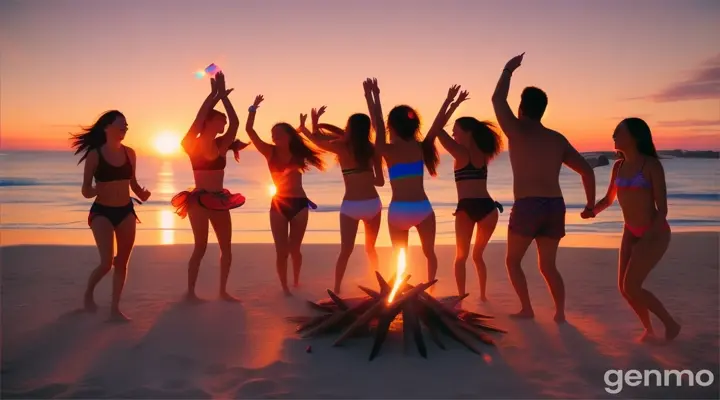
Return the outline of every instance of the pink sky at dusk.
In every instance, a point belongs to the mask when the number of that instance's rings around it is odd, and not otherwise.
[[[126,142],[140,151],[152,150],[152,139],[162,131],[183,135],[210,87],[207,81],[194,78],[193,73],[214,61],[224,69],[242,123],[256,93],[266,96],[257,118],[257,130],[268,139],[270,126],[277,121],[298,122],[298,115],[325,104],[328,108],[326,121],[341,125],[352,112],[366,112],[361,83],[368,76],[378,77],[385,112],[400,102],[416,107],[428,125],[451,85],[457,83],[470,91],[470,99],[454,114],[494,120],[490,97],[506,60],[524,51],[526,60],[513,78],[508,102],[516,109],[521,91],[528,84],[543,88],[550,96],[545,124],[564,133],[581,151],[610,150],[613,127],[624,117],[639,116],[650,123],[658,148],[720,149],[720,23],[720,1],[611,1],[607,2],[547,1],[377,1],[266,0],[248,1],[125,0],[121,1],[61,0],[5,0],[0,5],[0,149],[68,149],[68,132],[91,123],[103,110],[119,109],[127,116],[130,128]]]

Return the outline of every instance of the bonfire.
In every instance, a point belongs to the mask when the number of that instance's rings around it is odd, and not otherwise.
[[[287,318],[293,322],[298,323],[297,331],[302,337],[307,338],[340,331],[340,335],[332,346],[338,346],[350,338],[374,334],[374,341],[369,357],[371,361],[379,354],[381,347],[394,323],[401,324],[405,341],[414,341],[419,353],[423,358],[427,358],[427,349],[422,330],[427,331],[428,336],[440,349],[447,350],[441,339],[441,333],[454,339],[476,354],[483,355],[475,340],[494,347],[494,340],[486,332],[507,332],[486,322],[493,317],[468,311],[459,307],[460,303],[468,295],[436,298],[425,291],[438,281],[435,280],[417,285],[409,284],[410,275],[405,274],[405,249],[399,251],[397,273],[390,281],[386,281],[380,273],[375,273],[380,288],[379,292],[363,286],[358,286],[367,296],[347,299],[343,299],[328,289],[329,299],[316,302],[308,301],[308,306],[324,314],[314,317],[303,316]]]

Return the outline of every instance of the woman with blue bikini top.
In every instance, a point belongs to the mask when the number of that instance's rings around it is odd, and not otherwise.
[[[419,116],[414,109],[406,105],[400,105],[393,108],[388,115],[387,127],[390,132],[391,142],[386,143],[386,132],[379,95],[379,88],[376,79],[366,81],[373,95],[373,119],[377,133],[376,148],[387,164],[392,193],[392,197],[388,210],[388,221],[390,236],[395,251],[407,247],[410,228],[415,227],[419,235],[423,252],[427,259],[428,281],[435,279],[437,268],[437,260],[434,250],[436,227],[435,214],[424,189],[423,174],[423,167],[427,168],[431,176],[436,176],[436,171],[439,161],[439,156],[432,137],[421,138]]]

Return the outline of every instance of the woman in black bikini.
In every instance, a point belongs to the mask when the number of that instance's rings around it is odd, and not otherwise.
[[[232,259],[231,249],[232,225],[229,210],[242,206],[245,202],[245,197],[240,194],[234,194],[224,188],[224,170],[226,166],[226,153],[230,150],[234,151],[236,161],[239,157],[238,152],[249,145],[236,139],[239,123],[237,115],[228,97],[233,89],[226,89],[224,76],[220,71],[211,82],[211,92],[202,105],[193,123],[182,141],[182,147],[190,158],[196,187],[190,191],[183,191],[174,196],[171,202],[176,209],[176,213],[183,218],[188,217],[193,231],[195,246],[188,265],[187,300],[196,302],[201,301],[196,294],[195,289],[201,261],[207,248],[209,225],[213,226],[221,252],[220,263],[221,269],[219,294],[221,299],[228,301],[239,301],[227,292],[227,285]],[[212,108],[221,100],[229,116]],[[227,132],[216,138],[217,133],[222,133],[227,123]]]
[[[324,106],[318,110],[312,109],[312,132],[305,127],[306,114],[301,114],[300,131],[319,148],[336,154],[341,167],[345,186],[345,192],[340,209],[341,250],[336,263],[334,293],[340,293],[341,285],[349,259],[353,251],[359,223],[362,219],[365,229],[365,247],[371,270],[376,271],[378,267],[378,258],[375,246],[380,227],[382,206],[376,187],[385,185],[381,159],[370,139],[371,117],[365,114],[357,113],[350,116],[344,130],[333,125],[319,123],[319,118],[326,111]],[[367,101],[372,102],[369,84],[364,83]],[[321,129],[329,130],[334,136],[322,134]],[[335,136],[336,140],[327,140]]]
[[[455,214],[456,243],[455,274],[459,296],[465,294],[466,284],[466,262],[469,255],[470,246],[475,225],[478,226],[472,257],[479,279],[481,300],[486,301],[487,270],[483,257],[484,251],[496,227],[499,215],[497,210],[502,211],[502,206],[491,198],[487,189],[488,163],[502,150],[502,139],[489,122],[482,122],[472,117],[461,117],[456,120],[452,137],[443,129],[458,106],[468,98],[468,92],[463,90],[453,104],[453,101],[458,94],[460,87],[456,85],[450,88],[447,96],[428,134],[437,137],[442,145],[455,159],[454,173],[458,195],[458,203]]]
[[[126,279],[128,262],[134,245],[137,219],[130,193],[130,189],[143,201],[147,200],[151,193],[139,185],[136,178],[136,155],[134,150],[121,144],[129,128],[124,115],[117,110],[105,112],[91,127],[85,129],[82,133],[72,135],[72,147],[76,149],[75,154],[84,153],[79,162],[85,161],[82,189],[82,195],[87,199],[95,198],[90,210],[88,221],[96,242],[100,257],[100,265],[91,273],[84,297],[84,308],[91,313],[98,309],[94,299],[94,289],[101,279],[114,267],[111,309],[111,320],[127,321],[131,320],[119,310],[119,303]],[[117,254],[114,248],[115,240],[117,244]],[[96,182],[93,186],[93,177]]]
[[[246,130],[252,142],[261,154],[266,158],[271,175],[277,191],[272,200],[269,214],[271,227],[276,249],[276,266],[282,288],[286,295],[291,295],[287,280],[287,261],[288,255],[292,258],[294,283],[295,288],[299,285],[299,277],[302,264],[301,246],[308,222],[308,208],[318,208],[307,197],[302,185],[302,174],[312,166],[324,171],[324,164],[320,156],[320,152],[310,147],[290,124],[282,122],[274,125],[271,131],[273,144],[269,144],[261,139],[253,127],[257,109],[264,99],[262,95],[258,95],[249,110],[249,114],[246,124]]]

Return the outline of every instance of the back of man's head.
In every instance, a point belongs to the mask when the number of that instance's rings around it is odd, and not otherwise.
[[[547,107],[548,101],[546,93],[542,90],[536,87],[526,87],[521,94],[521,100],[519,108],[519,116],[522,118],[538,121],[540,121]]]

